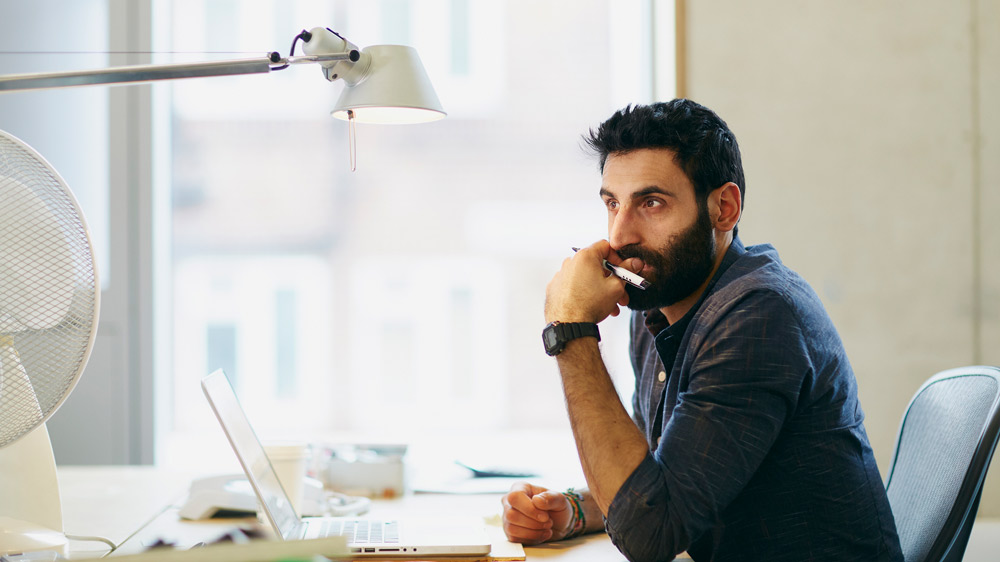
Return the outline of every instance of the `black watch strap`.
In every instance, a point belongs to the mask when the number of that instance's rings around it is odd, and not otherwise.
[[[600,336],[598,326],[593,323],[560,323],[559,326],[562,327],[567,342],[573,339],[584,337],[595,337],[600,342]]]

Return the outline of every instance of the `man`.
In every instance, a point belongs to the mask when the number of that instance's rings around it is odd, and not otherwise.
[[[602,173],[601,196],[608,210],[609,238],[581,250],[566,261],[547,287],[544,338],[547,352],[557,357],[569,416],[589,491],[559,493],[528,484],[517,485],[503,498],[505,531],[510,540],[529,544],[562,539],[605,527],[615,545],[631,560],[670,560],[685,549],[694,560],[902,560],[895,524],[863,424],[854,376],[838,335],[817,296],[803,279],[783,265],[770,245],[744,247],[736,235],[746,193],[739,148],[728,126],[711,110],[685,99],[626,108],[590,132],[587,142],[598,154]],[[599,352],[597,323],[619,312],[619,305],[633,309],[630,350],[636,378],[632,420],[620,402]],[[602,260],[633,270],[652,284],[641,291],[608,274]]]

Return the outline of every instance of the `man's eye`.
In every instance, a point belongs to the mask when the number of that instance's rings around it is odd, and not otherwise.
[[[607,200],[605,203],[608,209],[611,210],[616,210],[618,207],[618,202],[615,200]]]
[[[659,206],[662,204],[660,200],[654,199],[648,199],[643,202],[643,206],[647,208],[654,208]]]

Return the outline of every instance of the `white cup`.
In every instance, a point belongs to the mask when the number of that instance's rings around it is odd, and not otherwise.
[[[276,442],[265,444],[264,449],[296,513],[301,516],[301,509],[304,493],[304,482],[307,464],[308,448],[305,443],[295,442]]]

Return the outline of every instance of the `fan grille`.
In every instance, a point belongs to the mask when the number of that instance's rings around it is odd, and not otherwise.
[[[96,271],[87,230],[74,199],[55,170],[29,147],[0,131],[0,366],[0,448],[41,425],[55,410],[74,386],[86,362],[97,321],[98,292]]]

